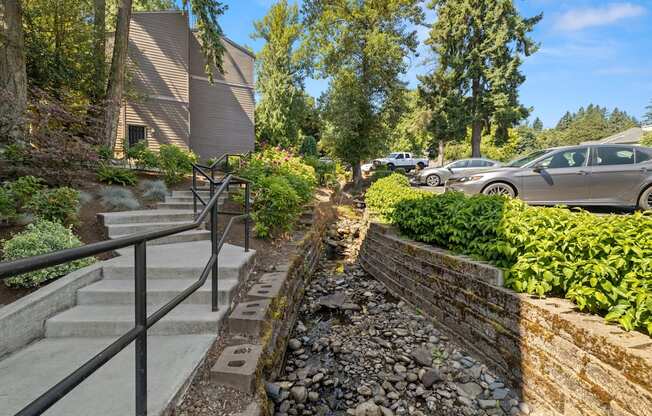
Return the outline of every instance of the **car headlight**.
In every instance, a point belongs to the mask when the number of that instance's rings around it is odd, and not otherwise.
[[[484,176],[482,175],[473,175],[475,176],[470,176],[462,177],[458,179],[458,182],[470,182],[479,180]]]

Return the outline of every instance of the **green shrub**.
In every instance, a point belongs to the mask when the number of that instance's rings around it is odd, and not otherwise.
[[[114,153],[112,148],[108,146],[104,145],[99,145],[96,150],[98,157],[101,161],[109,161],[114,158]]]
[[[126,149],[126,158],[133,160],[137,168],[142,169],[148,169],[157,168],[159,165],[159,156],[153,151],[149,149],[145,141],[140,141],[134,145],[130,146]]]
[[[100,202],[111,211],[117,211],[134,210],[140,207],[140,204],[133,194],[131,190],[123,187],[113,186],[102,188],[99,193],[100,197]]]
[[[192,172],[192,164],[197,162],[198,158],[192,151],[188,151],[174,145],[161,145],[159,152],[159,167],[163,172],[166,183],[170,185],[180,182],[184,177]]]
[[[652,215],[648,214],[597,216],[584,211],[573,211],[563,208],[531,207],[519,200],[493,196],[478,195],[471,197],[449,192],[441,195],[432,195],[419,198],[403,198],[393,205],[394,209],[389,215],[390,220],[408,237],[489,261],[505,269],[506,285],[518,292],[525,292],[542,297],[546,295],[563,296],[577,304],[580,310],[601,314],[610,322],[617,322],[626,330],[641,329],[652,335]],[[385,190],[386,195],[378,200],[379,205],[391,206],[402,185],[396,181],[394,190]]]
[[[77,190],[67,187],[59,187],[61,188],[48,189],[41,191],[34,195],[25,208],[37,218],[52,221],[56,221],[66,225],[77,224],[78,220],[78,212],[80,205],[80,194]]]
[[[373,169],[370,179],[371,183],[375,183],[378,180],[389,176],[393,174],[393,172],[388,169],[385,165],[381,165]]]
[[[316,157],[312,157],[304,157],[304,162],[313,168],[317,177],[318,182],[320,186],[326,186],[333,187],[337,182],[337,166],[335,162],[329,161],[324,161],[320,160]]]
[[[399,174],[393,174],[385,178],[380,179],[373,184],[367,191],[365,197],[365,202],[367,206],[372,213],[377,214],[383,219],[387,220],[393,211],[396,204],[403,200],[419,198],[424,195],[424,192],[410,187],[407,177]]]
[[[31,176],[23,176],[8,184],[9,191],[13,196],[19,207],[25,206],[31,199],[34,195],[43,190],[45,186],[42,179]]]
[[[81,246],[80,240],[74,235],[72,231],[59,223],[44,220],[40,220],[35,223],[28,225],[26,230],[3,242],[3,260],[8,261],[48,253],[54,251]],[[16,276],[5,280],[6,286],[27,288],[35,287],[46,281],[61,277],[75,270],[93,263],[95,259],[91,257]]]
[[[134,172],[128,169],[117,167],[110,166],[106,165],[101,165],[97,171],[97,177],[99,181],[107,184],[112,185],[132,186],[136,184],[137,178]]]
[[[643,138],[641,139],[640,144],[644,146],[652,147],[652,132],[647,132],[649,133],[644,134]]]
[[[0,220],[10,222],[15,220],[17,216],[16,204],[12,194],[6,187],[0,187]]]
[[[307,164],[301,159],[284,150],[268,147],[253,155],[238,171],[238,175],[252,181],[252,188],[254,203],[252,216],[256,222],[256,234],[260,237],[267,237],[280,232],[285,232],[291,229],[292,225],[299,215],[301,206],[312,200],[317,182],[314,168]],[[283,212],[275,212],[277,207],[282,207]],[[271,185],[275,186],[273,190],[267,189]]]
[[[301,206],[299,196],[287,179],[282,176],[270,176],[262,178],[258,184],[254,202],[252,217],[255,223],[254,231],[257,237],[266,238],[276,234],[290,231],[293,223],[300,213]]]
[[[299,152],[299,153],[305,157],[317,157],[318,155],[317,142],[313,136],[305,136],[303,139]]]

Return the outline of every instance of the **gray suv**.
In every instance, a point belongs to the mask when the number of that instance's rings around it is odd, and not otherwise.
[[[517,196],[530,204],[551,205],[560,204],[576,206],[619,206],[636,207],[647,210],[652,209],[652,148],[628,145],[597,144],[555,148],[538,151],[504,165],[500,168],[469,172],[452,175],[446,183],[447,190],[457,190],[469,194],[477,194]]]

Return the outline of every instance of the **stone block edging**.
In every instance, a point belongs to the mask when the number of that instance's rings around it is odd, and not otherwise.
[[[446,332],[463,343],[468,350],[481,358],[510,381],[526,399],[542,405],[555,415],[599,415],[652,416],[652,339],[641,333],[624,331],[614,325],[607,325],[601,317],[578,312],[570,301],[555,298],[539,299],[503,288],[502,272],[493,266],[401,237],[389,226],[372,222],[367,231],[360,255],[360,261],[365,270],[387,286],[389,290],[428,315]]]

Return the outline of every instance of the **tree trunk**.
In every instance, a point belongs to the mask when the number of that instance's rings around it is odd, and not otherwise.
[[[125,70],[127,58],[129,33],[132,5],[132,0],[120,0],[118,7],[113,53],[106,93],[106,107],[104,113],[104,131],[103,144],[114,150],[120,111],[124,90]]]
[[[4,94],[0,95],[0,133],[7,136],[13,141],[22,139],[24,131],[24,115],[27,104],[27,78],[26,73],[24,39],[22,24],[22,8],[20,0],[1,0],[0,8],[0,90],[5,90]]]
[[[440,167],[444,165],[445,157],[445,141],[441,139],[438,142],[438,152],[437,165],[440,166]]]
[[[478,158],[476,157],[481,157],[481,150],[480,150],[482,134],[482,129],[483,125],[480,120],[477,120],[472,123],[472,138],[471,136],[472,153],[471,157]]]
[[[361,162],[360,161],[356,161],[352,166],[353,179],[354,187],[358,187],[360,184],[362,180]]]
[[[93,22],[94,28],[93,36],[94,44],[94,78],[95,84],[92,88],[91,95],[92,104],[98,105],[103,98],[106,86],[106,0],[93,0],[94,16]]]

